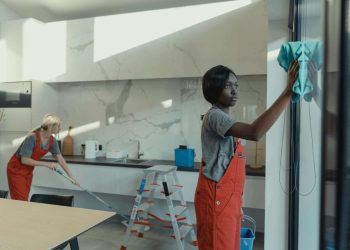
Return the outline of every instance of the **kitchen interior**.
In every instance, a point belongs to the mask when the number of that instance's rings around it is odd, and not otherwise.
[[[251,122],[260,115],[282,90],[287,75],[276,63],[278,48],[287,38],[289,1],[240,0],[234,1],[200,1],[194,0],[175,3],[171,1],[153,1],[149,3],[139,0],[133,4],[117,1],[111,5],[93,1],[79,12],[77,6],[65,3],[61,6],[49,5],[51,12],[45,13],[35,5],[27,9],[10,1],[0,1],[1,24],[0,47],[0,91],[6,92],[10,102],[19,98],[14,93],[28,92],[32,98],[29,106],[16,108],[3,105],[0,109],[0,189],[7,190],[6,163],[29,131],[40,124],[41,118],[47,113],[54,113],[62,118],[61,131],[58,137],[64,150],[64,140],[68,135],[68,128],[72,127],[69,134],[73,140],[72,148],[73,154],[64,156],[74,174],[83,186],[97,194],[118,209],[121,214],[130,214],[134,201],[137,187],[145,168],[159,164],[175,165],[175,150],[184,146],[195,152],[188,166],[178,167],[177,173],[184,188],[185,200],[189,205],[192,218],[195,218],[193,201],[201,155],[200,131],[201,117],[210,106],[202,96],[201,77],[208,68],[218,64],[226,65],[232,68],[239,77],[239,102],[229,113],[238,121]],[[288,182],[283,179],[278,181],[278,164],[286,160],[280,150],[287,147],[279,135],[284,132],[283,115],[270,135],[258,142],[246,142],[247,174],[244,196],[244,212],[256,219],[256,231],[262,242],[253,249],[263,249],[265,228],[275,225],[265,225],[265,199],[269,202],[270,209],[276,201],[270,196],[265,198],[266,162],[272,162],[269,178],[276,178],[269,188],[279,189]],[[107,208],[57,174],[44,168],[36,168],[31,193],[73,194],[76,207],[107,210]],[[43,160],[52,161],[52,157],[48,155]],[[86,4],[79,0],[80,5]],[[98,7],[105,4],[106,8]]]

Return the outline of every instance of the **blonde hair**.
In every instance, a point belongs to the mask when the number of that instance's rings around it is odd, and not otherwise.
[[[61,119],[57,116],[53,114],[49,113],[43,117],[41,124],[41,126],[35,128],[30,132],[34,132],[39,131],[42,129],[46,131],[50,126],[59,125],[61,123]]]

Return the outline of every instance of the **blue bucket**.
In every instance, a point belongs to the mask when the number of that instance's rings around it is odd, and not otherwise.
[[[175,165],[179,167],[183,167],[192,168],[194,167],[194,161],[195,153],[194,149],[185,149],[177,148],[179,149],[175,149]]]
[[[335,244],[332,242],[326,241],[326,250],[335,250],[336,248],[335,249]]]
[[[255,238],[255,234],[256,224],[255,220],[249,216],[245,215],[243,216],[243,220],[247,220],[253,224],[253,229],[244,227],[243,226],[240,230],[240,250],[252,250],[253,248],[253,243]]]
[[[326,250],[335,250],[336,248],[334,240],[336,233],[336,229],[332,227],[327,227],[326,229],[326,233],[325,237],[326,241]]]

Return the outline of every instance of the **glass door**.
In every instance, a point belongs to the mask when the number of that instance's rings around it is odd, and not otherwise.
[[[298,27],[299,41],[303,43],[307,63],[307,67],[303,69],[301,63],[299,77],[304,72],[308,77],[304,84],[313,88],[310,99],[305,94],[299,101],[299,136],[299,146],[298,151],[299,158],[297,161],[299,166],[295,170],[297,176],[297,181],[290,184],[292,190],[297,197],[298,219],[295,229],[298,233],[298,244],[295,245],[294,249],[302,250],[319,249],[320,207],[321,187],[320,183],[321,177],[321,151],[322,106],[323,82],[322,80],[323,66],[323,9],[322,0],[301,0],[299,3],[299,23]]]
[[[326,43],[325,68],[325,72],[324,76],[325,82],[323,133],[323,148],[322,152],[323,172],[322,184],[321,233],[320,241],[321,249],[325,249],[329,250],[338,249],[343,250],[350,249],[350,139],[350,103],[349,99],[350,93],[350,66],[349,62],[350,56],[350,37],[349,0],[337,1],[339,0],[327,0],[325,5],[326,21],[325,37]]]

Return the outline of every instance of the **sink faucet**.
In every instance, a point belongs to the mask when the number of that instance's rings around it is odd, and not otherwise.
[[[144,153],[144,152],[141,151],[140,140],[136,139],[130,139],[130,141],[136,141],[137,143],[137,159],[140,159],[142,155],[143,157]]]

